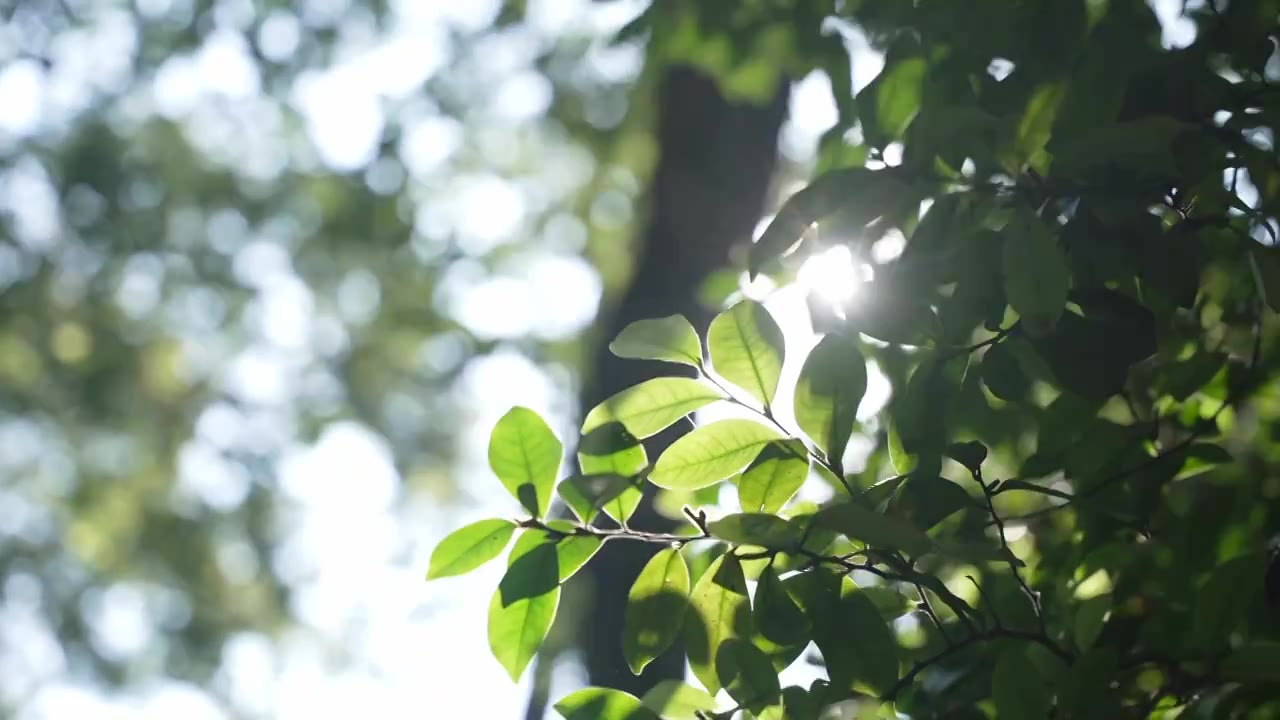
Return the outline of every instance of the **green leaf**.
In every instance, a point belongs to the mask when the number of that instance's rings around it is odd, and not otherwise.
[[[751,630],[750,604],[745,579],[740,560],[732,554],[724,554],[717,558],[698,580],[690,596],[691,610],[685,616],[683,635],[688,660],[695,676],[711,694],[717,693],[721,687],[716,671],[716,655],[724,642],[732,638],[749,637]]]
[[[611,422],[620,422],[634,437],[643,439],[659,432],[696,410],[724,397],[720,391],[702,381],[678,377],[663,377],[649,380],[619,392],[592,409],[584,421],[582,432],[586,434]]]
[[[866,390],[867,376],[866,362],[853,339],[842,335],[826,335],[811,351],[802,368],[796,386],[794,401],[794,415],[801,428],[826,455],[829,460],[839,465],[855,424],[858,407]]]
[[[632,481],[628,478],[613,474],[583,475],[579,474],[568,477],[558,485],[557,492],[578,518],[585,523],[591,523],[602,508],[616,500],[626,491],[633,488]]]
[[[1017,166],[1010,169],[1019,172],[1022,164],[1034,160],[1035,156],[1044,148],[1050,139],[1059,106],[1065,94],[1065,86],[1060,83],[1049,83],[1037,87],[1029,100],[1019,121],[1016,133],[1016,158]]]
[[[777,323],[763,306],[746,299],[717,316],[710,325],[707,338],[710,357],[716,372],[722,377],[748,393],[766,408],[770,406],[777,388],[785,353],[783,334]]]
[[[665,720],[699,720],[697,713],[710,713],[715,711],[717,706],[715,699],[705,691],[677,680],[661,680],[641,698],[643,704],[657,713]]]
[[[967,492],[956,483],[943,477],[915,473],[910,476],[905,484],[889,502],[885,515],[900,518],[911,526],[926,531],[957,512],[973,506],[973,502]]]
[[[498,519],[488,519],[473,523],[453,532],[441,541],[432,552],[427,576],[427,580],[465,574],[495,558],[508,544],[516,528],[514,522]]]
[[[1091,648],[1102,630],[1112,606],[1111,595],[1103,594],[1082,601],[1076,611],[1073,627],[1073,635],[1077,648],[1082,651],[1086,651]]]
[[[1066,256],[1058,245],[1054,235],[1042,220],[1029,211],[1020,212],[1004,233],[1003,264],[1006,295],[1010,306],[1019,314],[1023,327],[1032,335],[1045,335],[1053,329],[1066,304],[1070,283],[1070,272]]]
[[[924,77],[928,67],[925,58],[916,56],[904,58],[889,64],[884,70],[859,96],[860,101],[866,94],[874,94],[874,115],[870,119],[877,132],[868,135],[873,145],[879,145],[901,138],[920,108]],[[868,113],[863,111],[864,123]]]
[[[621,358],[665,361],[700,367],[701,363],[701,345],[694,327],[682,315],[672,315],[667,317],[641,320],[629,324],[610,344],[609,348],[612,353]]]
[[[929,536],[905,521],[878,513],[854,503],[842,503],[822,509],[814,519],[819,526],[826,527],[868,544],[906,552],[909,556],[917,557],[931,551],[933,544]]]
[[[906,186],[892,173],[856,167],[835,170],[822,174],[807,186],[789,197],[758,240],[749,247],[749,273],[752,278],[768,263],[785,254],[813,224],[839,211],[842,222],[852,227],[864,226],[881,216],[893,202],[908,194]]]
[[[488,614],[488,640],[492,653],[514,681],[518,680],[544,640],[554,619],[560,595],[557,554],[552,546],[542,544],[519,556],[513,551],[513,559],[490,603]]]
[[[1000,720],[1044,720],[1049,714],[1052,697],[1049,688],[1020,647],[1004,652],[997,662],[992,676],[992,697]]]
[[[589,687],[568,695],[553,705],[555,710],[567,720],[664,720],[659,715],[643,704],[640,700],[629,694],[618,690],[598,687]]]
[[[784,450],[784,443],[770,444],[737,480],[739,502],[744,511],[752,512],[776,513],[790,500],[808,478],[809,464],[803,444],[794,440],[784,442],[796,451]]]
[[[633,584],[628,595],[623,634],[624,655],[634,674],[640,674],[644,667],[670,646],[679,634],[683,618],[689,603],[690,579],[687,566],[679,551],[673,547],[668,547],[655,554],[646,564]]]
[[[648,466],[648,457],[643,445],[619,423],[609,423],[594,430],[583,437],[578,449],[579,464],[584,475],[614,475],[632,479],[632,484],[602,506],[604,512],[619,523],[625,523],[639,505],[642,494],[635,481],[636,477],[643,473]]]
[[[974,441],[949,444],[945,451],[947,456],[964,466],[972,472],[979,471],[988,454],[987,448],[982,443]]]
[[[874,510],[891,498],[902,484],[909,477],[905,473],[881,481],[861,491],[855,499],[860,504],[870,510]]]
[[[770,659],[759,648],[744,640],[732,637],[722,644],[716,657],[716,668],[718,679],[730,696],[742,706],[754,712],[778,700],[781,690],[778,676]]]
[[[854,661],[854,676],[875,693],[883,695],[898,681],[899,673],[898,643],[892,631],[871,599],[850,582],[842,592],[841,606],[852,646]]]
[[[982,357],[982,381],[995,397],[1008,402],[1016,402],[1023,399],[1030,387],[1030,381],[1023,370],[1013,349],[1013,341],[1005,340],[989,348]]]
[[[562,459],[563,447],[552,431],[537,413],[525,407],[514,407],[500,419],[491,434],[488,452],[490,467],[511,494],[535,517],[541,518],[547,511]]]
[[[546,524],[556,532],[552,533],[537,528],[525,530],[517,540],[511,552],[509,562],[514,563],[522,556],[544,546],[548,546],[554,549],[557,568],[557,582],[563,583],[584,566],[604,543],[600,538],[589,535],[574,534],[574,524],[563,520],[549,520]]]
[[[659,458],[649,478],[653,484],[663,488],[677,490],[694,490],[706,487],[742,471],[760,452],[766,444],[783,438],[776,430],[751,420],[730,418],[697,428],[675,441]]]
[[[708,530],[714,537],[738,545],[749,545],[772,549],[784,549],[799,543],[801,535],[800,530],[783,518],[767,513],[736,513],[708,523]]]
[[[1237,648],[1223,659],[1218,668],[1223,679],[1243,683],[1266,683],[1280,681],[1280,643],[1259,642]]]
[[[940,555],[966,563],[978,565],[993,562],[1010,563],[1017,567],[1022,567],[1026,564],[1010,551],[992,542],[952,540],[937,540],[935,544],[935,549]]]
[[[780,671],[790,665],[803,650],[810,638],[810,629],[808,620],[787,590],[786,586],[772,566],[765,566],[758,579],[753,600],[753,614],[755,633],[752,641],[771,658],[776,669]]]

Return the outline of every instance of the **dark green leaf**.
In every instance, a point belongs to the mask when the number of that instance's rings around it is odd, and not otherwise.
[[[1023,370],[1012,348],[1011,341],[1007,340],[990,347],[982,357],[982,381],[994,396],[1009,402],[1016,402],[1024,398],[1030,387],[1030,382]]]
[[[1111,597],[1108,593],[1083,600],[1076,610],[1073,628],[1073,635],[1077,648],[1082,651],[1086,651],[1091,648],[1101,632],[1111,609]]]
[[[1003,269],[1006,295],[1010,306],[1020,314],[1022,326],[1032,335],[1045,335],[1053,329],[1066,304],[1070,283],[1070,273],[1065,254],[1059,247],[1053,233],[1040,218],[1029,211],[1022,211],[1004,231]]]
[[[877,510],[880,506],[891,498],[908,476],[904,474],[885,479],[861,491],[855,499],[858,503],[871,510]]]
[[[743,470],[768,443],[783,439],[776,430],[751,420],[730,418],[697,428],[680,438],[667,449],[658,460],[649,478],[652,483],[662,488],[678,490],[694,490],[714,484]]]
[[[560,483],[557,489],[558,494],[582,522],[589,523],[593,521],[601,509],[618,498],[627,490],[633,487],[631,480],[622,476],[611,474],[585,475],[579,474],[570,476]]]
[[[686,613],[683,630],[683,636],[689,663],[696,677],[710,693],[717,693],[721,687],[716,670],[716,655],[724,642],[731,639],[749,637],[751,632],[750,602],[748,597],[745,577],[739,559],[731,554],[719,556],[697,581],[690,596],[691,612]]]
[[[563,447],[552,431],[537,413],[527,408],[514,407],[500,419],[491,434],[488,452],[489,463],[493,471],[508,490],[535,518],[544,516],[549,506],[552,492],[562,459]]]
[[[808,620],[794,600],[772,566],[766,566],[758,578],[753,601],[753,616],[756,635],[752,641],[770,657],[776,669],[780,671],[792,663],[810,640]]]
[[[1235,649],[1223,659],[1219,667],[1220,674],[1225,680],[1246,683],[1267,683],[1280,681],[1280,643],[1271,643],[1260,642]]]
[[[769,658],[759,648],[740,638],[730,638],[721,645],[716,657],[716,670],[719,681],[731,697],[741,705],[753,711],[757,711],[779,699],[780,685],[777,674]]]
[[[941,477],[913,473],[891,500],[885,514],[900,518],[912,527],[922,530],[928,530],[953,514],[974,505],[970,497],[957,483]]]
[[[716,372],[722,377],[747,392],[764,407],[769,407],[776,392],[785,353],[782,331],[763,305],[747,300],[741,302],[717,316],[710,325],[707,338],[710,357]]]
[[[987,449],[982,443],[973,441],[948,444],[945,451],[946,455],[973,472],[980,470],[982,464],[985,460],[988,453]]]
[[[845,336],[832,334],[824,337],[810,353],[801,370],[794,396],[794,412],[798,425],[834,464],[839,465],[855,423],[858,408],[866,389],[867,381],[866,362],[853,339]]]
[[[701,366],[701,344],[692,325],[682,315],[673,315],[668,317],[641,320],[631,323],[610,343],[609,348],[615,356],[631,359],[646,359],[668,361],[697,367]]]
[[[455,531],[441,541],[432,552],[427,576],[428,580],[464,574],[470,572],[497,556],[507,546],[516,527],[511,521],[497,519],[490,519],[476,522]]]
[[[1019,647],[1004,651],[995,667],[992,680],[992,696],[1000,720],[1044,720],[1048,715],[1051,707],[1052,697],[1049,687]]]
[[[767,513],[739,513],[727,515],[720,519],[708,523],[708,530],[715,537],[737,545],[750,545],[773,549],[784,549],[798,544],[801,536],[800,530],[783,518]]]
[[[623,635],[624,655],[633,672],[639,674],[645,666],[670,646],[679,634],[682,620],[689,604],[690,579],[688,569],[679,551],[673,547],[668,547],[655,554],[646,564],[633,584],[628,596]]]
[[[842,503],[823,509],[815,518],[815,523],[871,545],[902,551],[913,557],[925,554],[932,548],[932,540],[917,528],[902,520],[886,516],[853,503]]]

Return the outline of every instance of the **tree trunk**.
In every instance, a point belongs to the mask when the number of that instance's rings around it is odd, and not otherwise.
[[[674,365],[617,359],[607,350],[607,342],[632,321],[682,313],[702,333],[714,314],[698,301],[699,289],[710,274],[726,265],[731,246],[749,239],[761,214],[776,163],[777,136],[785,113],[787,90],[784,86],[766,107],[726,102],[712,79],[686,66],[669,69],[660,88],[658,130],[660,157],[651,189],[650,216],[631,285],[609,317],[594,359],[590,381],[582,396],[583,414],[610,395],[651,377],[673,374]],[[650,664],[639,678],[632,674],[623,657],[621,640],[626,599],[631,584],[657,547],[639,543],[607,543],[582,572],[592,587],[593,607],[579,636],[591,684],[619,689],[640,696],[660,680],[684,677],[683,653],[669,651]],[[654,512],[651,495],[641,506],[631,524],[648,530],[669,527],[672,523]],[[650,460],[655,459],[679,432],[666,432],[646,442]]]

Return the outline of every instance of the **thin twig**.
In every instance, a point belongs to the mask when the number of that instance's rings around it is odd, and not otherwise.
[[[1004,522],[1000,517],[994,505],[993,493],[982,477],[981,468],[975,466],[972,470],[972,477],[982,490],[989,511],[996,528],[1002,549],[1009,559],[1008,564],[1016,580],[1032,604],[1040,629],[1041,634],[1048,638],[1048,631],[1039,596],[1029,585],[1023,577],[1017,565],[1014,561],[1014,556],[1007,540]]]

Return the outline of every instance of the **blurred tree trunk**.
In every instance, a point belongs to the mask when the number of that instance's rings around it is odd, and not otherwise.
[[[749,238],[762,212],[775,166],[778,133],[785,113],[787,90],[784,86],[766,107],[726,102],[712,79],[686,66],[668,70],[660,86],[657,130],[660,156],[650,191],[650,214],[630,287],[606,319],[582,401],[583,414],[613,393],[660,374],[673,375],[676,365],[616,359],[607,349],[608,341],[634,320],[677,314],[685,315],[701,333],[715,314],[698,301],[699,289],[710,274],[727,265],[730,247]],[[649,665],[640,677],[632,675],[623,657],[621,640],[626,596],[641,567],[659,549],[642,543],[607,543],[579,577],[592,586],[593,606],[585,618],[580,640],[591,684],[621,689],[639,696],[662,679],[683,678],[683,654],[669,651]],[[640,507],[632,524],[649,529],[670,528],[672,522],[654,512],[651,495]],[[645,443],[652,461],[684,429],[662,434]],[[542,718],[542,711],[535,696],[528,717]]]

